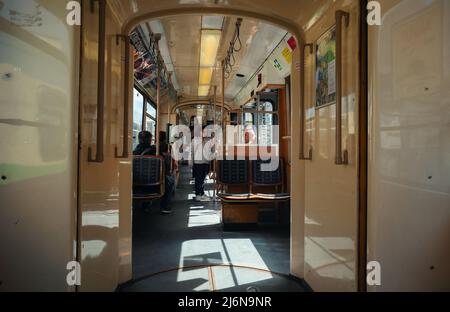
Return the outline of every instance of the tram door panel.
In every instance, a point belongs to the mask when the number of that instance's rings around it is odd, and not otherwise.
[[[83,6],[81,71],[80,88],[80,141],[79,164],[79,208],[78,225],[79,241],[78,252],[82,270],[80,291],[113,291],[119,283],[131,279],[131,188],[131,160],[129,156],[125,158],[121,157],[123,149],[131,150],[131,146],[122,146],[122,142],[124,90],[123,86],[124,70],[124,42],[116,36],[122,31],[107,1],[95,1],[91,7],[91,1],[84,1]],[[105,5],[104,10],[105,34],[101,32],[102,10],[100,4]],[[104,66],[103,71],[98,64],[103,62]],[[100,43],[104,39],[104,52]],[[103,105],[103,117],[100,111]],[[133,136],[130,128],[129,137]],[[128,116],[132,116],[130,110]]]
[[[358,148],[356,144],[358,137],[359,61],[359,35],[360,5],[359,1],[335,2],[324,14],[305,34],[306,43],[313,45],[312,54],[305,48],[305,69],[304,154],[308,155],[312,149],[312,159],[305,160],[305,264],[304,271],[305,279],[315,291],[332,291],[338,289],[342,291],[357,291],[358,272],[357,268],[358,252],[357,248],[358,242]],[[337,129],[341,130],[341,139],[337,138]],[[336,144],[342,144],[340,150]]]

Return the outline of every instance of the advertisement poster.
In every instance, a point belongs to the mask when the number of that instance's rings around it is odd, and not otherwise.
[[[145,35],[142,30],[142,29],[138,27],[131,33],[130,38],[131,43],[134,48],[134,68],[135,78],[138,83],[147,91],[152,95],[156,90],[156,84],[157,72],[156,57],[155,53],[147,44],[144,39]],[[164,90],[167,86],[167,79],[164,75],[162,77],[161,86]]]
[[[336,103],[336,30],[335,27],[323,35],[316,43],[316,107],[319,107]]]
[[[142,53],[142,52],[135,51],[134,56],[134,61],[135,77],[138,82],[143,86],[145,86],[155,79],[157,75],[157,71],[156,64],[153,63],[150,53],[146,52]]]

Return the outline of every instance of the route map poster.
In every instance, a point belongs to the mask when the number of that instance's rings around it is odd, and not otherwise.
[[[319,38],[316,44],[316,108],[336,103],[336,28],[334,27]]]

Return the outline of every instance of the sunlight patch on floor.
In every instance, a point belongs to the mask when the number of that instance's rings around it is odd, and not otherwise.
[[[219,211],[211,209],[204,208],[204,206],[201,206],[197,207],[190,207],[188,226],[189,228],[196,227],[207,226],[211,225],[218,224],[221,222],[220,213]]]
[[[180,268],[187,268],[201,265],[228,264],[239,265],[267,270],[269,269],[254,245],[251,239],[198,239],[183,242],[181,250],[180,261]],[[243,274],[242,273],[236,274],[236,268],[223,269],[221,280],[223,288],[247,284],[269,279],[273,277],[270,272],[263,274],[252,273],[253,271]],[[190,277],[189,269],[179,270],[177,280],[187,281]]]

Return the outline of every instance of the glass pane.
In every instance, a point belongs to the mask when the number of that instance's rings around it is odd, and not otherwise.
[[[153,103],[149,102],[147,104],[147,112],[146,110],[147,114],[148,114],[152,117],[156,119],[156,110],[154,106],[153,107]]]
[[[143,110],[144,98],[141,93],[140,93],[135,89],[134,88],[133,101],[133,151],[138,144],[138,135],[142,128]]]
[[[251,126],[256,124],[254,116],[256,115],[253,113],[244,113],[243,116],[243,126]]]
[[[257,142],[257,138],[256,133],[257,131],[255,127],[256,123],[256,115],[257,114],[253,113],[244,112],[242,116],[243,116],[241,131],[243,132],[241,136],[240,135],[242,145],[243,144],[256,144]]]
[[[264,111],[273,112],[274,110],[274,106],[272,102],[270,101],[263,101],[261,102],[260,103],[260,108],[259,106],[260,111]]]
[[[278,125],[278,115],[276,114],[260,114],[259,119],[259,144],[262,145],[271,145],[275,143],[278,143],[278,140],[274,140],[273,136],[277,133],[274,130],[273,126]]]
[[[233,113],[235,112],[231,113],[230,114],[230,125],[234,125],[234,126],[238,125],[239,122],[238,117],[238,113]]]
[[[152,133],[152,143],[150,144],[155,144],[156,122],[148,117],[147,116],[146,123],[146,130]]]
[[[278,91],[270,90],[272,91],[263,92],[259,94],[259,110],[264,111],[268,111],[277,112],[278,110],[279,91],[277,90]]]

